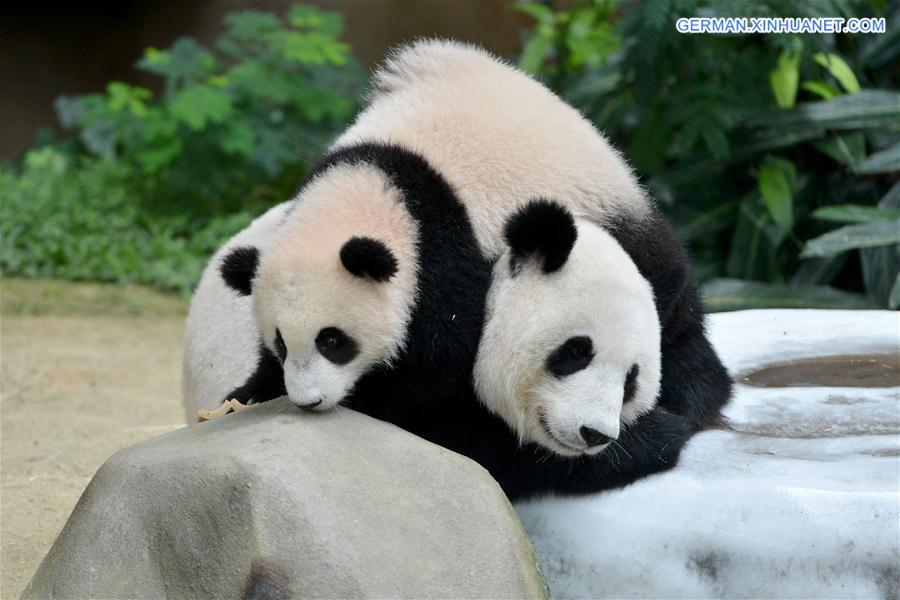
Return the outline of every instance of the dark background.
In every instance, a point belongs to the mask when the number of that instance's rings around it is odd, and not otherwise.
[[[210,45],[218,32],[225,12],[246,9],[286,12],[292,2],[239,0],[126,0],[115,2],[6,2],[0,9],[0,158],[13,159],[32,143],[38,128],[58,125],[52,103],[58,95],[103,92],[108,81],[117,80],[159,91],[160,79],[132,68],[147,46],[166,48],[178,37],[190,36]],[[347,29],[344,39],[351,44],[355,55],[369,67],[381,59],[389,47],[414,37],[437,35],[475,41],[502,56],[513,56],[519,51],[521,30],[531,21],[523,14],[510,10],[508,3],[497,0],[428,1],[424,0],[329,0],[308,2],[345,15]]]

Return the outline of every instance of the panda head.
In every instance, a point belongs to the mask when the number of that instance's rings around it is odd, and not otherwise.
[[[521,208],[506,224],[505,235],[508,248],[496,263],[488,302],[487,317],[475,367],[475,383],[480,400],[515,430],[523,442],[534,442],[561,455],[574,456],[599,453],[617,438],[621,429],[655,406],[661,374],[660,328],[651,287],[616,240],[597,225],[576,218],[558,204],[538,199]]]
[[[227,284],[239,294],[252,295],[256,320],[266,346],[283,364],[285,388],[292,403],[313,410],[331,410],[350,393],[359,378],[376,365],[390,363],[403,349],[415,297],[417,227],[401,200],[400,192],[381,170],[361,163],[333,165],[305,186],[272,243],[262,252],[255,248],[237,248],[225,257],[220,270]]]

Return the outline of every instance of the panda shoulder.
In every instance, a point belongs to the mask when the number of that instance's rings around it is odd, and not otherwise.
[[[374,100],[382,96],[404,90],[418,83],[441,78],[453,72],[495,69],[499,66],[508,67],[505,62],[482,48],[469,43],[450,39],[426,38],[394,48],[383,62],[375,71],[371,80],[370,98]]]

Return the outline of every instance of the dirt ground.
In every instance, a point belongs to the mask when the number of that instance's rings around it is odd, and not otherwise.
[[[180,381],[185,302],[138,288],[5,279],[0,284],[0,506],[0,598],[18,597],[54,540],[94,472],[111,455],[122,448],[184,425]]]

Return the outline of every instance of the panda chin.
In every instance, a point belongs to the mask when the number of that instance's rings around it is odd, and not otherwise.
[[[562,456],[571,457],[578,457],[588,455],[595,455],[603,451],[610,444],[592,447],[587,447],[586,445],[578,446],[568,443],[555,434],[549,424],[543,411],[538,411],[538,420],[540,424],[540,430],[544,439],[536,443]]]

